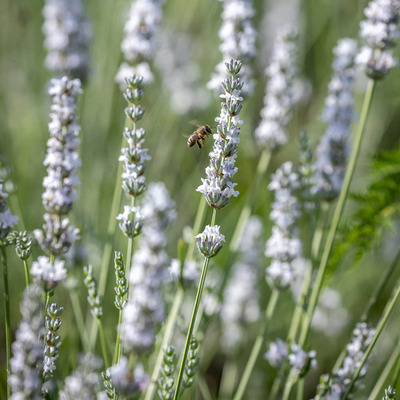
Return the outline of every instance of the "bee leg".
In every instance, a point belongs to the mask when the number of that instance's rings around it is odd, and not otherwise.
[[[197,144],[200,149],[202,148],[202,145],[204,145],[204,140],[203,142],[200,138],[198,141],[197,139]]]

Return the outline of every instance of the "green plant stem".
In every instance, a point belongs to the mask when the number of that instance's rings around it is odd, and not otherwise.
[[[155,394],[157,386],[157,381],[162,363],[163,357],[163,349],[170,343],[174,330],[175,325],[184,297],[184,289],[180,286],[178,286],[178,290],[173,302],[170,313],[168,314],[168,318],[162,340],[153,370],[148,388],[146,393],[145,400],[152,400]],[[192,231],[194,233],[198,233],[204,219],[206,204],[205,197],[201,195]],[[190,243],[184,260],[192,260],[195,246],[194,234],[193,239]]]
[[[120,335],[121,331],[122,315],[122,309],[120,309],[119,312],[117,330],[117,336],[116,340],[114,356],[113,360],[113,364],[116,365],[119,361],[121,352],[120,345]]]
[[[237,379],[238,371],[238,367],[236,363],[232,360],[228,360],[224,365],[222,373],[220,388],[218,394],[218,398],[222,400],[227,399],[231,399],[233,392],[235,383]]]
[[[173,400],[177,400],[179,397],[179,391],[182,380],[188,351],[197,314],[198,309],[202,295],[208,269],[209,262],[209,258],[205,257],[199,284],[195,300],[194,306],[190,323],[189,328],[187,334],[186,341],[183,354],[181,363],[175,392]]]
[[[330,254],[332,249],[336,233],[341,217],[350,185],[355,169],[365,129],[366,122],[375,84],[374,80],[369,80],[367,90],[365,95],[359,124],[354,141],[352,154],[349,161],[343,184],[335,210],[322,255],[317,275],[312,292],[311,291],[310,301],[307,312],[305,316],[300,336],[299,345],[304,347],[308,334],[313,314],[317,304]]]
[[[3,268],[3,276],[4,294],[5,316],[5,325],[6,347],[6,361],[7,377],[9,376],[10,370],[11,346],[10,318],[10,307],[9,296],[8,273],[7,258],[5,246],[1,246],[1,252]],[[6,385],[7,398],[11,397],[10,396],[10,388],[7,382]]]
[[[283,400],[289,400],[290,393],[293,386],[297,381],[297,377],[296,377],[293,369],[291,369],[285,385],[283,394],[282,399]]]
[[[122,180],[121,176],[123,169],[122,163],[118,163],[118,170],[114,189],[112,202],[107,229],[106,243],[105,244],[102,259],[99,279],[98,292],[104,295],[106,288],[109,269],[110,264],[114,237],[117,224],[116,217],[118,213],[122,196]],[[93,350],[95,346],[97,336],[98,324],[93,319],[90,331],[90,342]],[[120,146],[123,147],[124,141],[124,137]]]
[[[98,326],[100,337],[101,346],[102,350],[103,357],[106,369],[109,368],[110,365],[109,364],[107,348],[106,342],[103,329],[102,323],[100,319],[96,318]]]
[[[30,280],[29,267],[27,261],[28,260],[23,260],[25,275],[26,287],[30,285]]]
[[[363,367],[382,332],[388,320],[396,302],[400,294],[400,279],[397,283],[396,288],[393,292],[394,293],[391,300],[389,301],[379,322],[377,326],[375,334],[363,357],[359,366],[351,381],[347,390],[342,400],[346,400],[351,392],[355,383],[357,380]]]
[[[302,379],[298,382],[297,391],[297,395],[296,400],[303,400],[304,396],[304,379]]]
[[[389,360],[385,363],[385,367],[381,374],[372,391],[367,400],[377,400],[383,391],[385,382],[386,382],[390,373],[394,367],[396,363],[398,363],[400,359],[400,339],[397,345],[391,355]],[[393,379],[392,382],[396,382]],[[391,386],[395,387],[394,385]]]
[[[262,346],[265,340],[265,336],[271,319],[275,310],[276,306],[279,296],[279,292],[277,289],[273,289],[265,312],[265,317],[263,322],[260,328],[248,360],[240,382],[237,390],[233,399],[236,400],[241,400],[244,395],[256,362],[260,353]]]
[[[74,315],[82,345],[85,352],[86,353],[90,351],[90,348],[87,337],[86,332],[84,320],[80,303],[78,295],[76,289],[71,289],[69,293],[72,309]]]
[[[400,260],[400,249],[399,249],[395,257],[381,280],[369,300],[368,305],[361,318],[362,321],[366,321],[368,318],[372,308],[373,308],[387,283],[388,282],[391,275],[397,266]]]

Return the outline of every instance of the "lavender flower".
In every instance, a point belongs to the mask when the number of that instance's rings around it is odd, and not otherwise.
[[[148,63],[154,57],[155,46],[153,37],[159,26],[162,15],[162,7],[163,0],[134,0],[131,5],[128,18],[125,24],[124,31],[124,37],[121,46],[126,61],[121,65],[115,79],[122,87],[125,85],[125,79],[133,74],[143,76],[145,85],[151,83],[154,79]]]
[[[270,64],[266,71],[268,79],[264,101],[264,106],[261,112],[261,120],[259,125],[255,131],[255,137],[259,146],[263,148],[266,147],[273,151],[278,149],[288,141],[287,135],[285,130],[290,120],[292,112],[292,107],[295,101],[293,84],[297,71],[296,65],[297,49],[296,39],[297,35],[292,29],[285,27],[279,34],[274,45]]]
[[[101,360],[95,356],[89,354],[85,354],[80,357],[78,367],[72,374],[65,379],[64,384],[64,388],[60,391],[59,398],[61,400],[96,400],[96,394],[99,390],[101,386],[101,380],[99,370],[101,367]]]
[[[43,293],[40,287],[36,285],[29,285],[24,292],[24,297],[21,306],[22,320],[19,325],[16,335],[15,341],[12,346],[13,355],[10,361],[10,375],[8,379],[11,390],[10,400],[18,400],[25,399],[40,400],[43,398],[42,393],[42,384],[41,373],[43,362],[44,347],[43,338],[44,328],[43,319],[41,315],[41,298]]]
[[[202,184],[196,190],[204,194],[207,202],[211,207],[220,209],[231,203],[231,196],[237,197],[239,192],[235,190],[236,183],[231,182],[233,177],[237,171],[237,167],[234,166],[237,155],[237,148],[240,141],[239,135],[242,122],[239,118],[239,114],[242,107],[241,101],[243,100],[240,94],[243,84],[239,78],[235,78],[239,72],[242,66],[241,61],[231,60],[226,65],[227,70],[231,77],[223,81],[222,84],[225,93],[219,96],[226,100],[221,103],[221,111],[220,116],[215,119],[218,123],[217,129],[217,133],[213,135],[214,141],[213,149],[210,153],[210,164],[206,169],[207,178],[202,180]]]
[[[225,236],[219,233],[220,228],[221,227],[217,225],[213,226],[206,225],[204,231],[195,237],[201,240],[195,242],[199,250],[205,257],[210,258],[216,255],[221,249],[223,247],[222,242],[225,242]]]
[[[274,224],[271,237],[267,240],[266,245],[265,256],[271,258],[271,263],[266,272],[266,278],[269,285],[278,289],[285,289],[289,287],[294,278],[293,267],[292,263],[297,258],[301,256],[301,243],[298,237],[298,231],[296,227],[296,222],[300,214],[298,202],[294,194],[294,190],[298,188],[298,175],[293,170],[293,166],[291,162],[286,162],[274,174],[268,187],[275,192],[275,199],[272,206],[270,217]]]
[[[65,280],[67,276],[67,272],[65,268],[65,263],[61,260],[54,260],[52,263],[49,258],[44,256],[40,256],[37,261],[33,262],[30,272],[37,282],[41,282],[47,292],[55,288],[59,282]]]
[[[201,83],[201,68],[194,60],[195,54],[197,49],[194,42],[191,37],[182,33],[173,33],[164,28],[157,36],[157,39],[160,44],[155,56],[155,64],[161,74],[162,82],[168,91],[169,100],[169,104],[174,111],[179,115],[191,112],[205,109],[210,103],[210,94],[207,90]]]
[[[4,239],[7,235],[18,222],[18,217],[12,215],[11,210],[6,208],[6,200],[5,200],[8,196],[7,192],[3,192],[3,180],[0,179],[0,240]]]
[[[329,85],[329,94],[325,101],[325,106],[322,117],[328,126],[325,134],[322,138],[317,150],[315,185],[313,191],[320,198],[327,200],[333,199],[339,195],[344,178],[348,158],[351,152],[349,140],[350,130],[350,126],[355,116],[353,96],[351,92],[356,72],[354,62],[357,50],[357,46],[356,41],[346,38],[340,40],[333,51],[335,58],[332,65],[334,73]]]
[[[200,275],[199,267],[197,262],[193,261],[185,261],[181,267],[181,262],[177,259],[172,259],[170,265],[168,269],[172,281],[177,282],[183,280],[183,284],[189,286],[191,285],[199,279]]]
[[[91,36],[91,28],[83,4],[81,0],[46,0],[43,10],[44,22],[42,30],[45,36],[44,44],[48,51],[45,63],[46,67],[60,76],[65,75],[69,75],[74,78],[78,78],[85,82],[89,73],[89,54],[88,49]]]
[[[246,85],[243,91],[244,96],[253,92],[254,83],[251,79],[252,72],[249,63],[256,55],[255,41],[256,39],[256,31],[253,26],[254,9],[251,0],[220,0],[223,2],[222,23],[221,27],[219,31],[219,36],[222,42],[219,48],[222,55],[222,60],[235,59],[240,59],[246,64],[242,68],[239,77]],[[216,66],[216,70],[207,85],[208,88],[216,91],[220,91],[220,82],[224,79],[225,73],[225,63],[221,62]]]
[[[229,354],[234,347],[236,350],[246,337],[245,331],[249,324],[258,320],[260,313],[258,282],[258,274],[257,267],[260,260],[262,251],[261,247],[262,225],[260,218],[254,216],[249,218],[244,228],[239,247],[239,259],[232,267],[232,274],[224,292],[221,313],[220,312],[223,334],[221,342]]]
[[[272,366],[276,367],[280,367],[287,361],[296,375],[301,378],[306,375],[310,368],[316,368],[316,352],[314,351],[305,352],[298,344],[292,343],[289,345],[278,338],[277,341],[271,343],[270,348],[264,357],[269,361]]]
[[[132,207],[125,205],[124,208],[124,212],[118,215],[116,218],[119,222],[119,226],[122,232],[128,237],[134,237],[140,234],[143,225],[142,222],[142,217],[140,213],[140,207]]]
[[[397,63],[396,59],[393,56],[391,48],[395,46],[395,40],[399,38],[398,23],[400,15],[400,4],[399,0],[372,0],[364,10],[364,14],[368,18],[360,23],[360,37],[364,39],[367,45],[362,48],[355,61],[364,68],[367,75],[373,79],[379,79],[385,76]]]
[[[350,383],[355,373],[359,367],[366,351],[374,336],[376,330],[364,323],[358,323],[353,332],[353,336],[351,341],[347,346],[347,353],[340,368],[336,371],[334,371],[330,380],[328,380],[325,376],[321,377],[321,383],[318,387],[316,396],[313,400],[329,400],[340,399],[346,393]],[[361,379],[366,375],[368,368],[368,361],[364,365],[360,373],[359,377],[354,386],[354,390],[359,389],[362,385]]]
[[[77,170],[80,164],[77,148],[79,141],[78,137],[80,128],[77,123],[76,108],[76,99],[81,90],[80,80],[71,80],[66,77],[62,78],[51,80],[48,93],[52,96],[53,103],[50,114],[51,120],[49,124],[50,138],[47,143],[48,148],[44,164],[47,168],[48,175],[42,180],[45,191],[42,196],[43,204],[46,210],[44,217],[45,223],[43,227],[44,232],[35,229],[34,234],[42,249],[48,254],[58,256],[68,251],[71,246],[78,237],[79,230],[70,225],[69,220],[66,216],[71,210],[73,203],[77,196],[75,187],[80,183],[77,174]]]
[[[121,327],[121,340],[125,349],[141,353],[151,349],[155,341],[155,326],[164,320],[165,316],[164,303],[161,291],[161,286],[166,279],[167,268],[169,261],[165,248],[166,242],[164,231],[166,227],[175,217],[174,205],[163,183],[150,184],[144,197],[142,209],[146,223],[140,236],[138,249],[134,255],[129,278],[130,286],[130,293],[129,298],[123,309],[123,321]]]
[[[121,358],[118,364],[114,365],[107,370],[111,377],[112,384],[115,389],[117,394],[121,396],[125,396],[129,395],[129,398],[134,398],[144,391],[148,385],[149,381],[149,377],[143,368],[141,364],[137,364],[132,374],[126,357],[121,357]]]

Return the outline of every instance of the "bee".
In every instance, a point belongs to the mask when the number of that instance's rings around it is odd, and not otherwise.
[[[189,148],[193,146],[197,143],[198,147],[201,149],[204,144],[205,140],[208,136],[212,134],[212,131],[209,125],[203,125],[205,126],[200,126],[189,136],[187,141],[187,145]]]

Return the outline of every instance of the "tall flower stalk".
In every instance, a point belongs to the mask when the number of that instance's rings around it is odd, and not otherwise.
[[[238,76],[243,63],[232,59],[224,64],[231,77],[221,82],[224,92],[220,97],[225,100],[221,103],[221,115],[215,119],[218,123],[217,133],[213,134],[214,142],[213,149],[210,153],[210,164],[205,171],[207,176],[196,190],[204,194],[206,201],[213,209],[211,225],[207,225],[202,233],[198,235],[197,247],[204,256],[204,261],[202,271],[187,335],[174,396],[174,400],[178,399],[181,395],[180,391],[190,344],[193,338],[193,331],[205,283],[210,258],[216,255],[220,250],[225,237],[220,232],[220,227],[215,224],[216,210],[223,208],[230,204],[232,196],[237,197],[239,192],[235,190],[236,184],[231,181],[237,170],[235,163],[238,147],[241,121],[239,117],[243,99],[240,95],[243,84]]]

